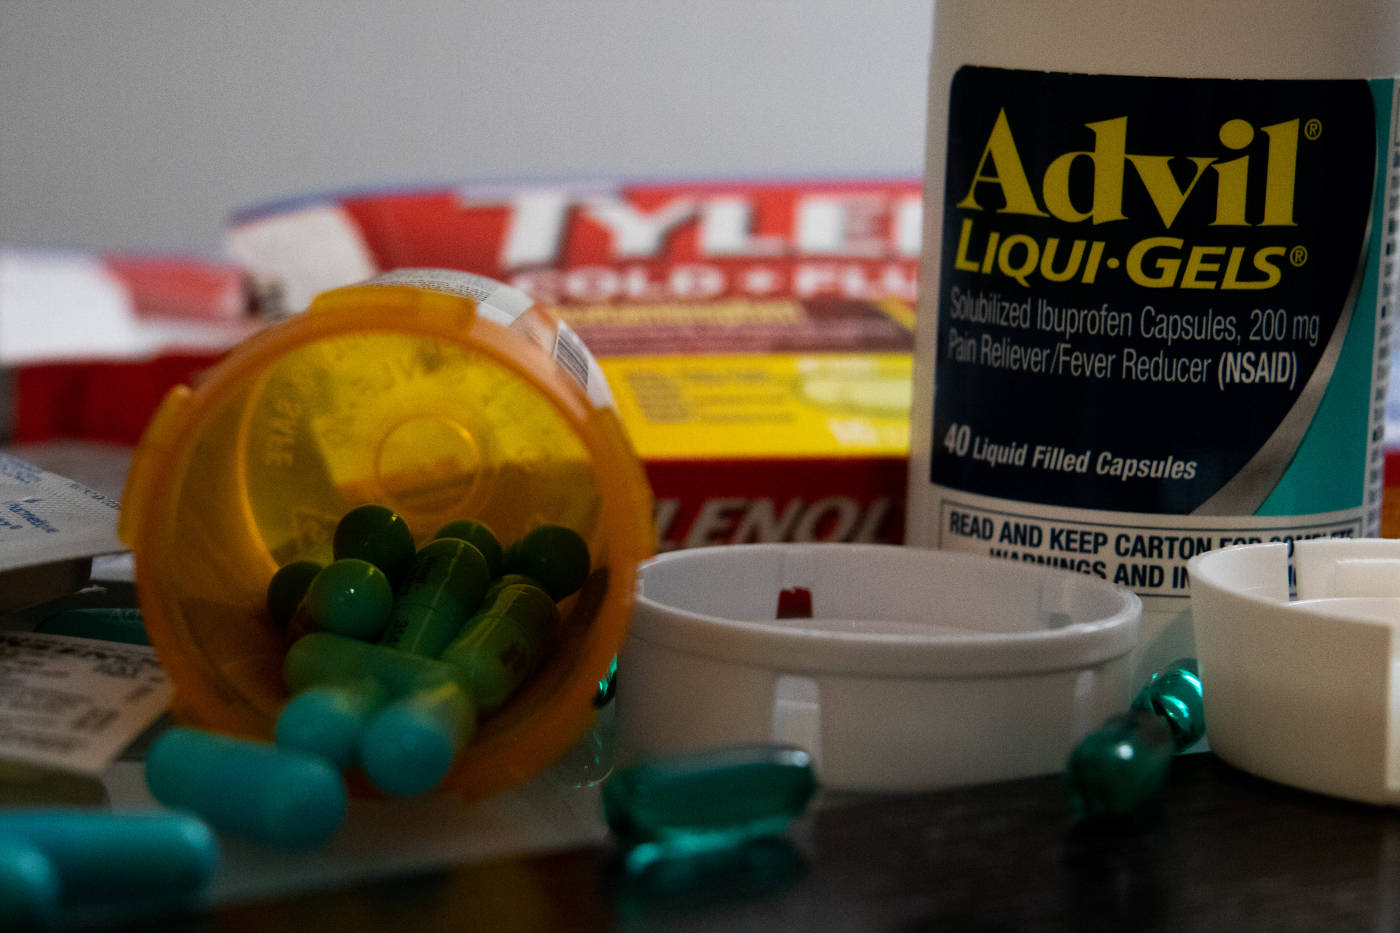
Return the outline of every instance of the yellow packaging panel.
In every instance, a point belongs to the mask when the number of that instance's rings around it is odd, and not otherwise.
[[[618,410],[639,455],[644,459],[724,458],[810,456],[905,456],[908,450],[912,357],[902,353],[870,353],[862,354],[768,354],[613,357],[599,361],[617,399]]]

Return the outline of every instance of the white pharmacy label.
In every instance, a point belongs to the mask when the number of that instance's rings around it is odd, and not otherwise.
[[[133,739],[158,718],[167,706],[173,689],[152,648],[68,636],[0,632],[0,758],[68,771],[100,775]]]

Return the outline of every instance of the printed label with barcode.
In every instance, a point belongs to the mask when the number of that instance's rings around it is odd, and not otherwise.
[[[158,718],[168,704],[173,689],[152,648],[76,637],[30,633],[0,633],[0,758],[75,772],[100,775],[132,740]]]
[[[560,322],[557,329],[553,357],[557,363],[565,369],[580,387],[587,391],[589,378],[588,353],[576,335],[564,324]]]

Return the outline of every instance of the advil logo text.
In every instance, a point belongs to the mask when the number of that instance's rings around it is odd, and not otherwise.
[[[1222,161],[1219,156],[1188,156],[1196,169],[1183,189],[1169,166],[1174,156],[1127,153],[1128,116],[1083,124],[1094,134],[1094,149],[1069,151],[1055,157],[1044,171],[1038,202],[1016,144],[1005,109],[1000,110],[965,195],[956,207],[969,210],[984,210],[978,199],[980,186],[993,185],[1000,189],[1005,202],[997,213],[1049,217],[1073,224],[1091,219],[1094,225],[1128,219],[1122,210],[1126,165],[1131,164],[1151,199],[1164,226],[1168,229],[1210,168],[1214,172],[1216,195],[1215,214],[1210,226],[1253,226],[1247,218],[1247,192],[1251,157],[1248,153]],[[1294,226],[1293,209],[1300,119],[1295,119],[1260,128],[1267,138],[1266,175],[1259,226]],[[1244,119],[1231,119],[1219,126],[1219,142],[1228,150],[1235,152],[1247,149],[1257,140],[1254,126]],[[1071,170],[1080,159],[1088,159],[1093,169],[1092,197],[1086,211],[1071,198]]]

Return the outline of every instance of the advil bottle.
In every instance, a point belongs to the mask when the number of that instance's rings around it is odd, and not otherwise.
[[[1144,601],[1141,670],[1192,654],[1187,560],[1234,543],[1377,535],[1381,505],[1383,421],[1400,186],[1394,79],[1400,68],[1400,11],[1374,4],[1169,2],[1154,4],[968,0],[937,5],[935,20],[907,537],[912,543],[1062,567],[1129,586]]]

